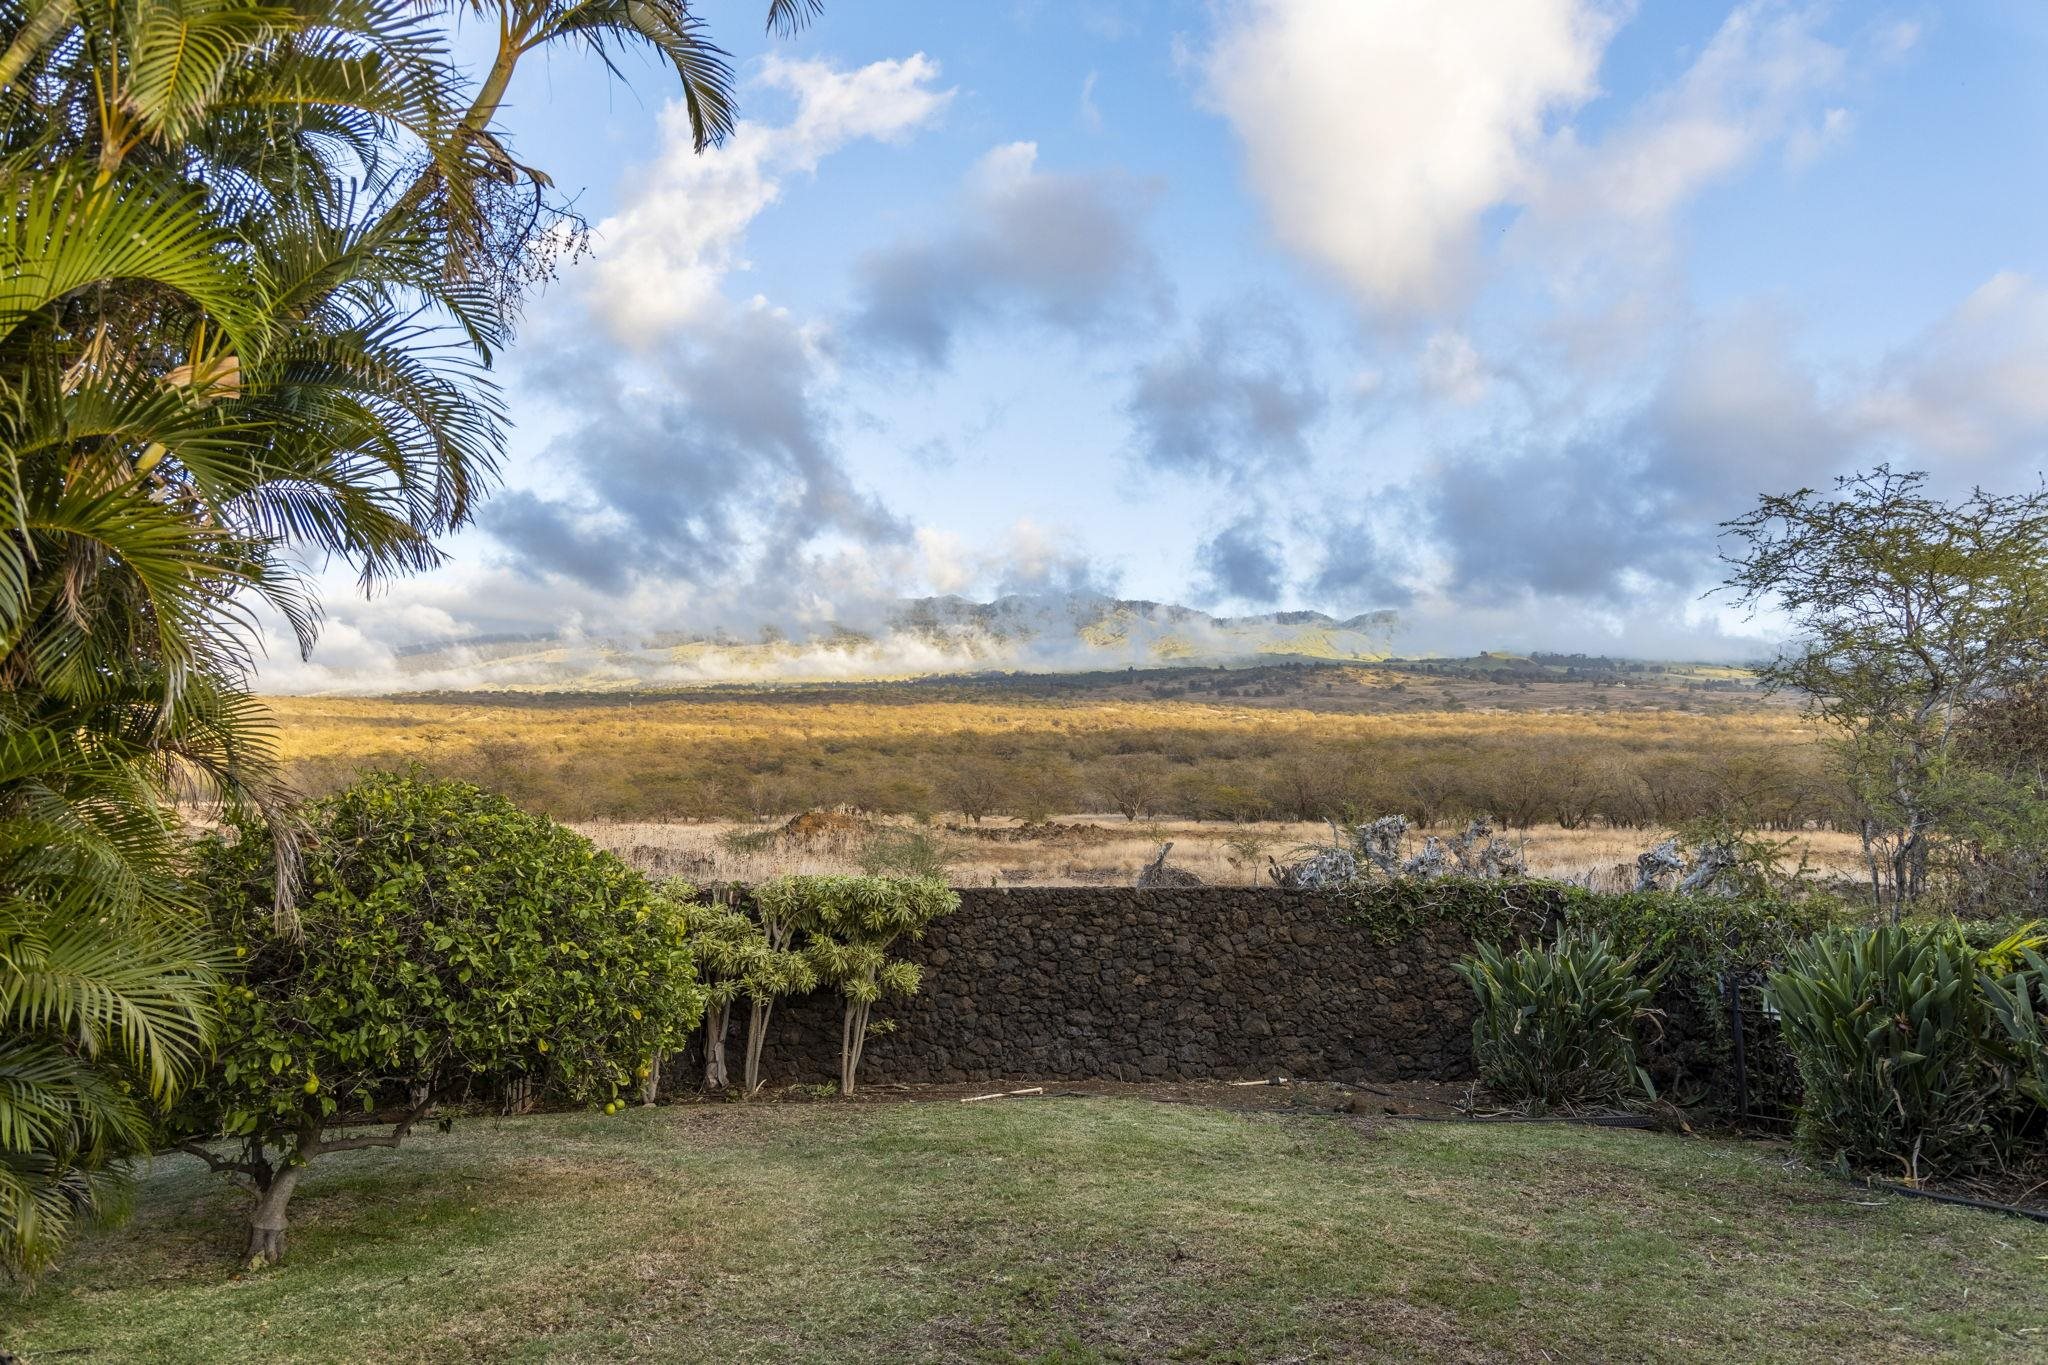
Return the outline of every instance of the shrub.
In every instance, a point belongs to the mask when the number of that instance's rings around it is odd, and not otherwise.
[[[1638,1063],[1634,1037],[1635,1020],[1645,1015],[1658,973],[1638,976],[1638,956],[1618,954],[1600,935],[1566,931],[1547,946],[1525,945],[1510,954],[1484,942],[1457,969],[1473,990],[1479,1008],[1474,1025],[1474,1059],[1480,1078],[1496,1096],[1539,1112],[1618,1103],[1633,1091],[1655,1094],[1648,1075]]]
[[[858,864],[864,873],[871,876],[890,876],[944,880],[952,869],[952,852],[944,842],[923,831],[886,829],[873,836],[860,850]]]
[[[2043,1109],[2048,1109],[2048,958],[2031,948],[2021,950],[2017,970],[2006,973],[1979,968],[1978,982],[1995,1025],[1996,1048],[2003,1062],[2003,1075],[2012,1088]]]
[[[1791,1116],[1801,1095],[1797,1066],[1760,994],[1764,981],[1792,946],[1837,923],[1846,909],[1830,896],[1734,898],[1653,891],[1601,895],[1573,887],[1566,894],[1564,917],[1569,926],[1602,934],[1617,950],[1663,968],[1652,1002],[1668,1025],[1644,1047],[1644,1062],[1663,1094],[1682,1104],[1705,1102],[1732,1106],[1736,1088],[1734,1046],[1726,983],[1744,992],[1744,1089],[1750,1112]]]
[[[432,1107],[482,1086],[514,1082],[613,1110],[661,1051],[681,1045],[702,1009],[678,908],[656,895],[641,876],[573,833],[467,784],[402,774],[370,777],[309,809],[301,937],[287,940],[270,929],[271,842],[255,829],[231,830],[202,842],[196,882],[217,930],[234,948],[244,970],[219,994],[218,1068],[176,1115],[180,1147],[245,1182],[253,1194],[248,1255],[269,1262],[281,1255],[289,1198],[305,1165],[317,1156],[354,1147],[396,1146]],[[344,1134],[346,1124],[390,1123],[389,1132]]]
[[[1993,1134],[1990,1113],[2000,1087],[1985,1055],[1986,1002],[1977,990],[1975,952],[1946,925],[1927,927],[1890,926],[1830,932],[1790,950],[1783,968],[1771,975],[1767,994],[1779,1012],[1786,1041],[1796,1056],[1805,1093],[1797,1129],[1803,1146],[1822,1159],[1853,1166],[1894,1168],[1910,1179],[1947,1174],[1979,1164],[1989,1155]]]

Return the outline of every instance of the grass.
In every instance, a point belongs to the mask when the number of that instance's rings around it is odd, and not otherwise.
[[[238,1237],[231,1193],[182,1158],[160,1162],[127,1229],[93,1237],[30,1298],[0,1296],[0,1335],[31,1362],[89,1349],[93,1360],[474,1360],[963,1361],[1651,1359],[1891,1360],[2048,1358],[2048,1228],[1860,1191],[1782,1167],[1774,1150],[1636,1133],[1535,1126],[1360,1125],[1334,1117],[1236,1112],[1135,1100],[1059,1101],[674,1108],[465,1122],[401,1152],[347,1153],[308,1176],[284,1266],[244,1275],[228,1259]]]

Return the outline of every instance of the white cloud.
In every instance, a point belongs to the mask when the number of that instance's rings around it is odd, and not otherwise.
[[[1588,0],[1527,0],[1507,5],[1469,0],[1256,0],[1218,36],[1205,61],[1208,90],[1243,141],[1248,174],[1284,244],[1334,271],[1368,307],[1407,314],[1435,312],[1456,301],[1467,287],[1477,221],[1488,208],[1522,198],[1539,172],[1546,120],[1576,108],[1593,94],[1600,58],[1617,21],[1616,7]]]
[[[2025,274],[2001,272],[1976,289],[1950,314],[1884,360],[1853,414],[1878,437],[1902,442],[1911,449],[1964,462],[1978,472],[1986,465],[2039,473],[2043,450],[2048,448],[2048,288]]]
[[[1489,385],[1489,376],[1485,363],[1470,338],[1460,331],[1445,328],[1432,335],[1426,345],[1421,359],[1420,372],[1426,390],[1435,396],[1462,405],[1476,404],[1485,396]]]
[[[662,112],[662,155],[637,178],[629,205],[595,227],[596,244],[587,282],[591,307],[617,341],[643,347],[715,305],[724,276],[745,265],[741,253],[745,231],[755,218],[778,199],[787,176],[811,173],[826,155],[859,139],[896,140],[939,115],[954,92],[937,89],[938,63],[920,54],[843,72],[819,61],[768,60],[756,83],[787,92],[797,102],[794,114],[785,125],[742,121],[723,146],[695,152],[686,112],[678,102]]]

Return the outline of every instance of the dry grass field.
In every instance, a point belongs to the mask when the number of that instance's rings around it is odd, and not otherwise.
[[[1163,819],[1126,820],[1113,814],[1079,813],[1030,824],[1001,817],[972,826],[955,818],[921,824],[903,817],[870,817],[825,811],[786,822],[678,821],[579,822],[574,828],[651,874],[681,876],[700,884],[761,881],[778,875],[857,872],[877,852],[909,836],[920,836],[942,857],[948,878],[960,886],[1129,885],[1165,842],[1173,843],[1169,864],[1217,885],[1264,884],[1268,858],[1285,862],[1297,848],[1331,837],[1326,825],[1310,822],[1224,822]],[[1536,826],[1510,835],[1535,875],[1591,882],[1603,890],[1632,884],[1634,858],[1656,840],[1654,831]],[[1802,831],[1791,836],[1790,862],[1804,853],[1818,876],[1853,880],[1859,875],[1860,849],[1855,835],[1836,831]]]
[[[1142,818],[1233,823],[1316,821],[1329,814],[1401,812],[1432,826],[1483,812],[1514,828],[1615,826],[1652,831],[1710,814],[1788,830],[1839,824],[1842,810],[1825,754],[1796,710],[1747,692],[1707,691],[1699,680],[1612,684],[1573,679],[1531,683],[1304,665],[1226,673],[1210,670],[901,684],[728,688],[636,695],[493,694],[272,699],[286,757],[300,786],[317,794],[365,769],[413,762],[501,790],[523,804],[570,821],[764,820],[838,806],[931,819],[1004,815],[1039,822],[1060,811],[1114,811]]]

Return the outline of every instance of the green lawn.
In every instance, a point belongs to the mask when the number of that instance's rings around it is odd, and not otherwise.
[[[1774,1150],[1640,1133],[1543,1126],[1387,1125],[1372,1133],[1333,1117],[1239,1113],[1134,1100],[1060,1099],[960,1103],[688,1107],[466,1122],[399,1152],[350,1152],[322,1162],[299,1196],[287,1263],[263,1274],[237,1272],[234,1194],[183,1157],[159,1162],[127,1227],[91,1238],[29,1298],[0,1296],[0,1342],[33,1361],[868,1360],[1793,1360],[2048,1359],[2048,1226],[1863,1193],[1824,1178],[1784,1171]]]

